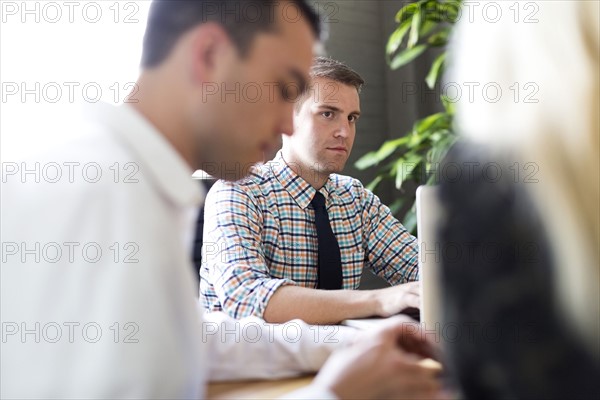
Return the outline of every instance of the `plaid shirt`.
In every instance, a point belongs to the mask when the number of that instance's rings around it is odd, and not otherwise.
[[[213,311],[223,310],[236,319],[252,315],[261,317],[271,296],[281,285],[296,285],[316,289],[318,249],[314,210],[310,204],[316,190],[289,167],[279,153],[273,160],[263,165],[255,166],[248,177],[235,183],[219,181],[213,186],[206,198],[205,207],[205,220],[200,289],[206,309]],[[339,243],[343,272],[343,289],[356,289],[359,285],[363,267],[368,266],[375,273],[394,285],[418,279],[417,257],[417,242],[373,193],[365,189],[357,179],[333,173],[319,191],[324,195],[332,229]]]

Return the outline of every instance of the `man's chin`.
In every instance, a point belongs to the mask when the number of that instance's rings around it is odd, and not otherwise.
[[[316,169],[314,167],[313,171],[318,173],[321,175],[325,175],[338,174],[342,172],[344,168],[343,164],[341,167],[336,164],[331,163],[329,164],[319,164]]]

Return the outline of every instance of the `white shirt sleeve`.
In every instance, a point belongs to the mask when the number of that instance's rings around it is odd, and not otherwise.
[[[278,379],[318,371],[332,352],[350,341],[354,337],[356,330],[341,326],[319,326],[309,325],[300,320],[293,320],[283,324],[270,324],[256,317],[252,317],[236,320],[221,312],[203,314],[201,341],[209,356],[208,381],[251,379]]]

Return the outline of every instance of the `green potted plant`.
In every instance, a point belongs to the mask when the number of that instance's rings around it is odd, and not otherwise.
[[[414,193],[403,193],[403,185],[411,180],[415,185],[432,184],[435,180],[434,170],[452,144],[457,140],[453,127],[454,105],[446,95],[440,94],[444,110],[428,116],[415,122],[411,131],[401,138],[386,141],[378,150],[367,153],[354,164],[360,170],[377,167],[378,171],[375,179],[367,185],[368,189],[376,191],[378,186],[383,180],[390,179],[394,181],[396,189],[402,192],[402,196],[390,205],[392,212],[397,213],[409,201],[413,204],[402,219],[403,225],[410,231],[414,233],[416,229],[416,218],[414,204]],[[462,0],[420,0],[406,5],[399,10],[395,18],[398,25],[396,30],[390,35],[386,48],[387,61],[391,69],[398,69],[410,63],[430,48],[443,48],[444,50],[432,63],[425,81],[430,90],[435,88],[445,68],[447,56],[446,47],[451,31],[460,15]]]

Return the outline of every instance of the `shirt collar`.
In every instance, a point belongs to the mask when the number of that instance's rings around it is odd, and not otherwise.
[[[273,160],[267,163],[275,177],[298,205],[302,209],[306,209],[315,195],[316,189],[314,188],[294,171],[286,162],[283,158],[281,150],[279,151]],[[335,186],[331,175],[325,184],[319,191],[325,198],[326,202],[333,193]]]
[[[137,157],[140,163],[140,170],[144,171],[147,178],[153,181],[156,187],[161,191],[175,204],[182,207],[198,207],[204,196],[203,190],[197,181],[192,179],[193,172],[181,156],[158,130],[136,110],[128,104],[113,106],[107,104],[99,103],[87,112],[91,117],[115,132],[118,140],[122,141]]]

